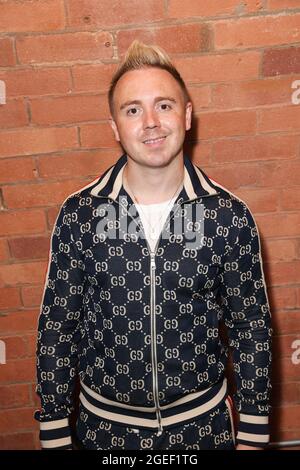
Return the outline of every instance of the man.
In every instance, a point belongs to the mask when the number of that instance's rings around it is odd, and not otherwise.
[[[76,371],[79,372],[81,390],[77,434],[85,449],[260,449],[267,444],[270,382],[270,314],[262,266],[259,237],[254,219],[245,203],[209,178],[182,153],[185,134],[191,126],[192,107],[185,84],[163,50],[134,41],[112,81],[109,93],[112,130],[125,151],[123,156],[97,180],[68,198],[62,206],[53,231],[51,256],[39,323],[38,346],[38,390],[43,406],[35,416],[41,423],[41,440],[43,448],[71,448],[69,422]],[[219,338],[219,324],[223,317],[227,329],[232,353],[236,387],[234,402],[239,418],[236,443],[229,397],[224,372],[227,362],[227,349]]]

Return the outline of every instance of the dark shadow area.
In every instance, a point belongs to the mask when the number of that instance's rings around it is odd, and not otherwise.
[[[187,131],[183,147],[184,154],[190,157],[190,158],[192,162],[195,156],[194,153],[195,143],[197,142],[198,138],[198,127],[197,125],[198,121],[198,117],[194,115],[192,117],[192,125],[191,130]]]

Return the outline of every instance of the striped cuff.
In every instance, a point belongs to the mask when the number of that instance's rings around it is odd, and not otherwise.
[[[237,436],[236,438],[237,442],[243,444],[256,447],[264,447],[268,444],[269,440],[269,426],[268,422],[269,420],[268,416],[260,416],[244,414],[241,413]]]
[[[42,449],[48,450],[55,449],[62,449],[60,450],[68,449],[72,449],[72,445],[71,436],[69,425],[68,418],[64,418],[62,419],[45,422],[40,422],[40,440]]]

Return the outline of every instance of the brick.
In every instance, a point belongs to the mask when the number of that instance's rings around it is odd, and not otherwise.
[[[247,51],[242,53],[226,54],[217,55],[219,54],[179,58],[174,59],[174,63],[187,84],[192,83],[204,83],[233,81],[237,81],[247,79],[257,78],[259,73],[260,53],[256,51]]]
[[[101,27],[106,28],[118,25],[125,25],[133,23],[151,23],[160,20],[164,17],[164,0],[148,0],[146,3],[139,0],[123,1],[121,7],[119,0],[101,0],[101,7],[100,9],[98,0],[67,0],[68,10],[68,22],[70,27],[89,27]]]
[[[283,429],[299,429],[300,413],[300,404],[296,404],[298,405],[293,405],[283,406],[279,408],[275,407],[272,411],[273,417],[273,419],[280,423],[280,428]]]
[[[0,106],[0,128],[13,128],[25,126],[29,123],[28,115],[27,114],[25,102],[20,99],[18,100],[7,100],[6,105],[4,106]]]
[[[24,333],[24,331],[36,331],[39,314],[39,309],[31,309],[25,310],[15,311],[4,316],[0,316],[0,327],[1,335],[5,333],[12,334],[13,332],[17,333],[19,332]]]
[[[281,209],[284,210],[299,210],[300,206],[300,189],[298,185],[298,188],[290,189],[283,189],[281,192]]]
[[[299,137],[291,135],[284,136],[282,135],[267,135],[265,136],[246,137],[238,139],[232,139],[222,140],[214,142],[213,149],[214,160],[217,162],[233,162],[258,160],[259,161],[279,159],[281,160],[294,158],[298,155]]]
[[[237,1],[236,14],[240,15],[244,14],[260,12],[265,10],[265,1],[263,0],[248,0],[241,2]]]
[[[293,364],[291,360],[291,358],[273,358],[272,366],[274,379],[275,382],[279,382],[281,378],[283,380],[282,381],[286,382],[295,381],[299,380],[299,365],[297,364]]]
[[[299,236],[300,224],[300,214],[296,213],[277,213],[279,214],[271,213],[273,214],[256,215],[256,221],[258,224],[261,233],[263,237],[276,237],[295,236]]]
[[[14,336],[16,337],[11,336],[7,337],[1,335],[1,340],[5,341],[6,349],[6,360],[9,361],[13,359],[20,359],[25,357],[28,356],[28,347],[27,343],[22,336]]]
[[[33,418],[34,413],[36,409],[30,408],[19,408],[21,409],[4,410],[0,412],[0,432],[2,435],[5,431],[6,434],[14,432],[21,430],[31,430],[38,429],[38,423]]]
[[[112,35],[106,32],[97,32],[93,33],[87,32],[70,33],[45,35],[24,36],[16,39],[16,43],[17,53],[20,63],[24,64],[45,63],[55,62],[56,63],[83,60],[94,60],[111,59],[113,54],[112,43]]]
[[[27,384],[18,384],[12,385],[0,386],[0,409],[15,408],[25,406],[30,403],[30,386]]]
[[[37,334],[33,334],[35,335],[27,335],[25,338],[27,345],[27,356],[32,357],[36,357],[37,341]]]
[[[227,16],[236,15],[259,11],[263,9],[263,0],[248,0],[241,2],[237,0],[211,0],[208,2],[200,2],[197,0],[190,0],[183,5],[182,0],[169,0],[168,5],[168,16],[172,18],[200,17],[221,16]]]
[[[27,181],[36,179],[36,174],[35,163],[33,159],[29,157],[24,158],[4,159],[0,159],[0,184],[11,183],[15,183],[19,181]]]
[[[0,239],[0,262],[6,261],[10,258],[7,241],[6,239]]]
[[[184,153],[190,157],[191,159],[197,166],[202,167],[202,163],[205,161],[208,165],[211,159],[212,146],[211,142],[207,141],[195,142],[186,140],[184,144]]]
[[[40,177],[45,178],[66,177],[72,174],[73,177],[94,175],[95,177],[99,177],[106,169],[114,164],[119,156],[118,151],[108,149],[103,151],[93,151],[71,152],[59,155],[44,156],[40,158],[38,164]]]
[[[292,260],[294,261],[279,262],[275,264],[268,263],[270,271],[270,285],[276,286],[277,285],[287,285],[292,284],[299,283],[300,264],[300,260]]]
[[[298,334],[284,335],[282,334],[273,336],[272,345],[272,349],[274,357],[279,358],[287,357],[291,359],[292,355],[295,351],[296,350],[292,346],[295,340],[299,340],[300,338],[300,333]]]
[[[87,95],[83,96],[69,96],[53,98],[40,99],[30,100],[31,114],[31,122],[38,125],[52,125],[67,123],[72,123],[84,121],[94,121],[108,119],[109,115],[109,111],[107,99],[106,95]]]
[[[57,94],[65,94],[70,92],[71,88],[71,79],[70,70],[67,68],[58,67],[52,68],[43,68],[35,69],[24,68],[0,72],[0,79],[5,81],[8,93],[10,97],[27,96],[37,96],[41,95],[43,96]]]
[[[37,261],[39,262],[23,263],[16,263],[8,265],[0,265],[0,286],[6,286],[22,284],[39,283],[43,282],[45,275],[47,266],[47,262]]]
[[[3,196],[5,203],[8,208],[20,208],[44,206],[48,206],[60,204],[71,194],[85,186],[89,182],[81,180],[66,180],[55,182],[25,184],[16,186],[3,186]]]
[[[269,288],[268,293],[273,312],[282,309],[292,309],[296,308],[297,304],[297,290],[293,287],[279,286],[281,287]],[[274,241],[275,245],[275,250],[277,241],[269,239],[266,244],[267,248],[270,247],[270,250],[274,250],[271,243]],[[279,239],[278,242],[281,242]],[[279,250],[280,252],[280,247]]]
[[[205,139],[228,136],[250,135],[255,133],[256,125],[256,115],[254,111],[244,111],[223,112],[218,112],[202,113],[196,116],[198,123],[194,121],[193,127],[197,126],[197,133],[198,139]]]
[[[219,184],[231,191],[244,186],[248,186],[255,185],[257,181],[257,168],[255,164],[241,163],[239,165],[239,172],[236,171],[236,165],[232,164],[218,164],[210,168],[206,168],[206,174],[215,181],[216,184]]]
[[[81,147],[86,148],[118,148],[121,153],[121,148],[115,139],[111,128],[108,122],[103,123],[86,125],[81,125],[80,127]]]
[[[51,230],[55,222],[59,212],[60,208],[60,206],[52,207],[46,210],[47,217],[47,221],[48,229]]]
[[[6,288],[2,287],[0,291],[0,310],[13,309],[19,308],[21,305],[21,301],[20,297],[19,288],[10,287]]]
[[[258,111],[259,115],[258,122],[258,132],[285,131],[292,131],[300,129],[300,106],[291,105],[293,106],[285,106],[277,108],[267,109],[262,109]]]
[[[297,258],[296,241],[291,239],[281,239],[275,240],[270,238],[266,243],[266,247],[265,252],[269,258],[273,261],[289,261]]]
[[[44,258],[48,259],[49,249],[49,238],[45,236],[41,237],[37,237],[15,238],[9,240],[10,251],[13,258],[21,260],[29,259],[33,259]]]
[[[7,434],[2,434],[0,437],[0,449],[7,450],[37,450],[36,439],[35,433],[29,432],[17,432],[19,433]]]
[[[271,161],[273,162],[267,162],[261,165],[261,169],[259,181],[259,184],[264,187],[290,187],[299,184],[300,178],[300,161],[275,161],[277,162]]]
[[[274,334],[299,334],[300,310],[292,310],[290,311],[281,311],[277,313],[272,315],[272,322],[274,330]],[[281,381],[282,377],[279,381]]]
[[[1,366],[1,379],[3,384],[9,383],[10,384],[17,383],[21,383],[34,380],[36,370],[36,362],[35,358],[25,358],[23,359],[13,360],[7,361],[7,363]],[[0,422],[1,424],[1,417]]]
[[[47,153],[74,148],[78,147],[78,139],[77,130],[75,127],[61,128],[57,128],[30,129],[2,132],[0,134],[0,154],[5,157],[24,155],[30,155],[42,153]]]
[[[285,404],[285,405],[299,403],[300,401],[300,392],[299,383],[295,382],[285,383],[286,384],[277,383],[273,384],[272,391],[272,402],[273,406],[279,406]]]
[[[293,14],[281,16],[267,16],[236,19],[231,21],[221,21],[217,22],[213,25],[216,50],[249,48],[250,47],[257,47],[296,43],[300,41],[300,14]]]
[[[73,89],[75,92],[82,91],[96,91],[101,93],[106,92],[109,88],[110,82],[113,75],[117,68],[117,64],[97,64],[93,65],[74,65],[71,70],[72,70],[74,85]]]
[[[1,7],[0,28],[1,32],[17,32],[40,31],[49,31],[61,29],[65,28],[65,16],[63,0],[46,0],[42,1],[18,2],[12,0],[1,2]]]
[[[41,210],[25,210],[21,211],[0,211],[0,236],[11,235],[36,233],[40,233],[45,231],[46,227],[46,222],[45,213]]]
[[[297,0],[268,0],[268,5],[267,5],[269,10],[276,10],[281,9],[285,10],[291,8],[295,9],[298,8],[299,10],[299,1]]]
[[[119,31],[117,34],[117,46],[120,55],[124,55],[133,40],[137,39],[147,44],[155,44],[165,49],[169,54],[184,53],[189,53],[205,51],[209,50],[210,42],[210,33],[208,27],[204,24],[196,23],[192,24],[174,25],[161,28],[157,28],[126,30]]]
[[[16,60],[13,46],[13,42],[12,38],[8,37],[5,37],[0,39],[0,67],[8,67],[13,66],[16,64]]]
[[[300,287],[298,287],[297,292],[297,306],[300,307]]]
[[[254,188],[256,189],[238,189],[235,194],[244,201],[245,201],[247,205],[251,208],[251,212],[255,213],[262,212],[270,212],[275,211],[278,209],[280,201],[278,191],[269,189],[269,190]]]
[[[24,307],[29,307],[40,306],[41,303],[44,286],[30,286],[26,287],[22,287],[21,292],[22,304],[23,302]]]
[[[291,103],[291,85],[292,79],[290,78],[278,78],[272,79],[254,80],[242,82],[218,84],[213,87],[212,96],[212,103],[215,108],[240,108],[261,106],[270,104],[271,105],[278,103]]]
[[[300,72],[300,47],[288,47],[281,49],[273,49],[265,50],[263,54],[262,68],[262,72],[263,76],[271,76],[291,74]]]
[[[204,86],[192,86],[188,87],[188,91],[192,101],[193,107],[193,112],[197,112],[201,110],[210,106],[211,102],[211,90],[210,86],[206,85]]]

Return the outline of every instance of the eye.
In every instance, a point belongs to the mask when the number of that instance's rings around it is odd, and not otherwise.
[[[170,105],[166,103],[160,103],[159,107],[160,107],[161,110],[165,111],[171,109],[171,105]]]
[[[138,108],[136,107],[132,107],[134,108],[129,108],[126,113],[126,114],[130,116],[134,116],[138,114]]]

